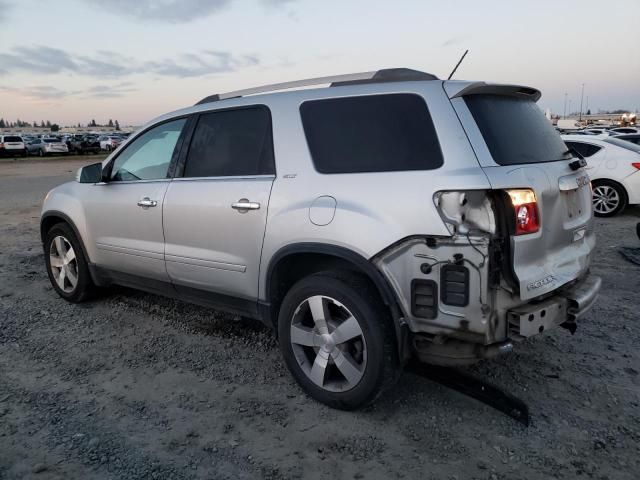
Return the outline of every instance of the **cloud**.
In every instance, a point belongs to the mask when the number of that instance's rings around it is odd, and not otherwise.
[[[167,22],[176,24],[189,22],[207,17],[224,9],[230,4],[232,0],[137,0],[133,2],[129,0],[85,0],[97,7],[102,11],[116,15],[127,16],[142,20],[149,21]]]
[[[132,82],[122,82],[115,85],[95,85],[86,90],[84,93],[87,97],[100,98],[112,98],[121,97],[127,94],[137,91],[138,89],[134,87]]]
[[[13,5],[9,2],[5,0],[0,0],[0,23],[2,23],[7,19],[9,18],[8,13],[11,9]]]
[[[137,91],[132,82],[121,82],[114,85],[95,85],[84,90],[62,90],[56,87],[48,85],[42,85],[23,87],[16,87],[0,86],[0,93],[4,92],[22,97],[29,100],[36,101],[52,102],[70,97],[93,98],[111,98],[120,97],[133,92]]]
[[[32,100],[56,100],[64,98],[79,92],[70,92],[62,90],[52,86],[43,86],[17,87],[12,87],[0,86],[0,92],[4,92],[20,96]]]
[[[297,2],[297,0],[261,0],[263,4],[267,7],[273,8],[277,8],[289,5]]]
[[[453,46],[459,44],[468,38],[468,36],[463,35],[461,36],[452,37],[443,42],[441,46],[444,47]]]
[[[69,73],[93,77],[121,77],[137,74],[153,74],[161,76],[182,77],[190,77],[229,72],[240,68],[258,65],[260,61],[258,57],[251,55],[235,55],[230,52],[206,50],[196,54],[192,53],[179,55],[177,57],[158,60],[142,61],[110,51],[99,51],[93,56],[71,54],[61,49],[42,46],[21,46],[12,48],[11,53],[0,53],[0,75],[17,71],[40,74],[52,74]]]

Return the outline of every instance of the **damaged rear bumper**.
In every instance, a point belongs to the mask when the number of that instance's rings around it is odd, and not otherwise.
[[[568,329],[573,333],[577,327],[576,321],[586,313],[594,304],[598,296],[601,285],[601,277],[590,275],[574,284],[558,290],[554,295],[539,302],[531,302],[512,309],[507,312],[507,316],[509,324],[509,337],[514,340],[520,340],[543,332],[558,325]]]

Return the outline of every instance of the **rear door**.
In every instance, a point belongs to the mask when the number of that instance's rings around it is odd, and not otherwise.
[[[519,284],[520,295],[523,300],[533,298],[553,290],[581,276],[588,268],[590,254],[595,244],[592,222],[591,190],[588,174],[585,168],[571,169],[570,164],[575,161],[561,138],[536,104],[540,92],[526,87],[483,85],[455,92],[455,88],[449,88],[448,92],[478,159],[493,189],[531,189],[535,194],[539,216],[540,227],[537,232],[510,236],[510,246],[513,271]]]
[[[165,256],[168,274],[178,290],[185,296],[200,294],[202,290],[218,293],[207,297],[236,310],[244,310],[242,304],[238,305],[237,298],[248,300],[255,307],[258,294],[258,275],[271,188],[275,177],[275,171],[270,111],[267,107],[259,105],[203,113],[198,116],[188,150],[184,155],[181,168],[168,189],[164,207]]]

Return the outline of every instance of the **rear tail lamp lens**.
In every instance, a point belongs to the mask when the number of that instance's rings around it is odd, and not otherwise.
[[[635,168],[640,170],[640,162],[635,162],[631,164],[633,165],[631,166],[635,167]]]
[[[521,235],[535,233],[540,229],[540,221],[535,193],[529,189],[514,189],[512,190],[507,190],[513,206],[515,217],[515,235]]]

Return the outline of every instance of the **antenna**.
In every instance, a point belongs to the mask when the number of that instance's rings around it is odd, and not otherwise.
[[[447,80],[451,80],[451,79],[466,56],[469,51],[467,48],[463,54],[459,61],[458,62],[455,66],[451,73],[447,79]]]

